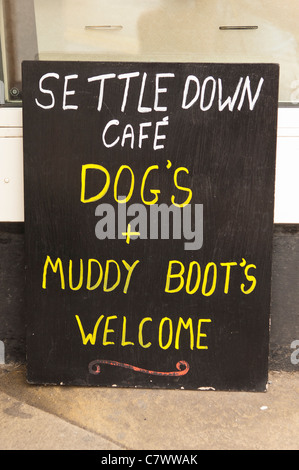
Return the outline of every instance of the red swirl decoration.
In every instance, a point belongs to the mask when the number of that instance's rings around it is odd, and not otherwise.
[[[97,375],[101,373],[100,364],[108,364],[108,365],[120,367],[133,370],[142,373],[146,374],[159,376],[176,377],[185,375],[189,372],[190,366],[186,361],[181,361],[177,362],[176,367],[177,371],[166,372],[154,371],[140,368],[129,364],[106,360],[95,360],[90,362],[88,367],[90,374]]]

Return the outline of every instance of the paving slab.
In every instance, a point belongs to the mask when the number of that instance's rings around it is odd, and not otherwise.
[[[3,365],[0,369],[0,421],[10,432],[2,441],[3,425],[0,432],[1,442],[8,446],[10,441],[24,447],[33,448],[60,446],[62,450],[72,444],[84,450],[93,447],[98,449],[149,450],[299,450],[299,372],[270,372],[267,393],[204,391],[130,389],[30,385],[26,381],[26,368],[22,366],[8,368]],[[49,425],[47,433],[39,433]],[[59,424],[55,431],[55,423]]]
[[[122,450],[120,447],[96,434],[89,432],[58,417],[50,414],[16,399],[0,391],[0,450],[83,450],[108,450],[113,451]]]

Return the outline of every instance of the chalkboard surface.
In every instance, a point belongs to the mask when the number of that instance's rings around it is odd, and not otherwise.
[[[271,64],[223,64],[48,62],[23,62],[23,89],[27,325],[27,374],[29,383],[104,386],[264,391],[267,383],[272,239],[279,66]]]

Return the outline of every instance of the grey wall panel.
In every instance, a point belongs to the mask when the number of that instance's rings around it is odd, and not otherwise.
[[[274,230],[273,249],[272,276],[272,291],[271,324],[270,361],[271,368],[278,369],[295,370],[299,370],[299,364],[292,364],[291,360],[291,356],[294,351],[291,347],[292,343],[299,340],[299,229],[298,225],[276,225]]]
[[[5,352],[5,362],[25,362],[25,320],[24,316],[25,312],[24,299],[24,227],[22,223],[2,223],[0,226],[0,340],[4,342]]]

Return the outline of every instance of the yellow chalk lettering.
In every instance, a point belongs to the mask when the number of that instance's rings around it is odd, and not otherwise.
[[[154,194],[155,196],[155,198],[150,201],[146,201],[144,198],[144,188],[147,177],[150,172],[154,169],[159,169],[159,166],[157,165],[153,165],[149,167],[148,167],[144,174],[142,181],[141,188],[141,198],[144,204],[149,205],[155,204],[158,200],[158,195],[160,192],[160,190],[154,190],[150,189],[150,193]]]
[[[217,267],[215,263],[211,262],[209,263],[208,263],[205,269],[203,282],[202,287],[202,294],[205,296],[211,296],[214,292],[216,287],[217,277]],[[207,283],[209,272],[211,267],[213,267],[213,278],[212,285],[209,291],[208,292],[206,291]]]
[[[103,270],[101,265],[98,260],[94,259],[89,259],[88,262],[87,277],[87,281],[86,288],[89,290],[93,290],[97,288],[100,284],[102,280],[103,274]],[[92,263],[96,263],[98,265],[99,269],[99,274],[97,282],[92,286],[91,285],[91,275],[92,267],[91,269]]]
[[[122,232],[122,235],[125,236],[126,236],[126,243],[129,244],[130,244],[131,236],[140,236],[140,232],[137,232],[131,231],[131,224],[128,224],[127,231],[128,232]]]
[[[113,290],[119,285],[121,277],[120,269],[118,263],[114,260],[107,260],[106,262],[106,266],[104,279],[104,283],[103,288],[104,292],[109,292]],[[117,269],[117,278],[114,284],[111,287],[107,288],[109,275],[110,268],[110,264],[113,263],[114,263]]]
[[[103,165],[93,164],[84,164],[86,165],[82,165],[81,176],[81,202],[84,203],[88,203],[99,200],[100,199],[106,194],[109,188],[110,184],[110,175],[107,169],[102,166]],[[86,187],[86,174],[87,170],[96,170],[100,171],[104,173],[106,177],[106,181],[104,186],[102,190],[96,195],[87,199],[86,199],[85,195]]]
[[[121,346],[134,345],[134,343],[129,341],[126,341],[126,330],[127,320],[125,316],[123,316],[123,320],[122,335]]]
[[[208,346],[203,346],[200,344],[201,338],[206,337],[208,336],[204,333],[201,333],[201,329],[202,323],[210,323],[211,321],[211,319],[200,319],[198,322],[197,340],[196,347],[198,349],[208,349]]]
[[[72,260],[69,260],[69,285],[70,289],[75,291],[80,289],[82,287],[83,281],[83,261],[84,260],[80,259],[80,273],[78,285],[75,288],[73,285],[73,264]]]
[[[226,267],[226,276],[224,289],[224,293],[227,294],[229,290],[229,286],[230,276],[231,267],[237,265],[237,263],[235,262],[228,262],[226,263],[220,263],[220,265]]]
[[[143,339],[143,327],[146,322],[152,322],[152,318],[148,317],[142,319],[139,325],[139,330],[138,337],[140,346],[144,348],[148,348],[150,347],[152,343],[150,342],[144,344]]]
[[[192,191],[190,188],[186,188],[179,185],[177,181],[177,176],[179,172],[183,171],[189,174],[189,172],[187,168],[183,167],[180,167],[176,169],[174,175],[174,183],[177,189],[187,192],[189,194],[184,203],[178,204],[175,201],[175,197],[173,196],[171,197],[171,201],[175,206],[179,207],[183,207],[187,205],[188,205],[192,198]]]
[[[126,165],[122,165],[119,169],[116,175],[114,185],[114,198],[117,203],[123,204],[130,200],[134,189],[135,181],[135,177],[133,171],[130,167]],[[124,169],[128,169],[131,174],[131,182],[130,189],[126,198],[118,200],[118,183],[120,176]]]
[[[249,282],[252,282],[251,286],[246,290],[245,291],[245,286],[244,282],[241,286],[241,289],[243,293],[247,295],[251,293],[255,288],[257,283],[255,276],[251,275],[248,274],[249,269],[256,269],[256,266],[252,264],[249,264],[245,269],[244,271],[246,278]]]
[[[104,317],[104,315],[101,315],[98,319],[96,323],[94,328],[93,333],[90,333],[86,336],[79,316],[77,315],[76,314],[76,319],[78,324],[82,339],[83,344],[85,345],[89,342],[93,345],[95,344],[96,338],[97,333],[98,329],[100,323]]]
[[[173,338],[173,326],[171,318],[163,317],[159,325],[159,346],[162,347],[160,348],[165,350],[169,348],[172,342]],[[163,343],[163,327],[165,322],[168,322],[169,324],[169,331],[168,340],[165,346]]]
[[[103,346],[112,345],[116,344],[115,343],[111,341],[107,341],[107,335],[110,333],[114,333],[114,331],[115,330],[107,328],[109,327],[109,322],[114,319],[117,319],[117,316],[113,315],[114,316],[108,316],[106,319],[103,336]]]
[[[172,261],[169,261],[168,270],[166,280],[165,292],[169,293],[173,293],[178,292],[182,288],[184,284],[184,280],[183,276],[182,276],[185,270],[185,268],[182,262],[174,260],[170,260]],[[170,290],[170,282],[171,278],[180,278],[180,282],[179,286],[174,289]],[[178,274],[172,274],[172,267],[175,263],[176,264],[180,265],[181,268]]]
[[[53,263],[50,257],[51,256],[47,256],[44,266],[43,273],[42,289],[46,289],[47,277],[47,272],[49,263],[54,273],[55,272],[56,273],[59,267],[61,285],[61,289],[65,289],[65,282],[63,270],[62,262],[60,258],[57,258],[54,265]]]
[[[122,261],[124,265],[128,271],[128,272],[125,285],[123,291],[125,293],[127,293],[129,285],[133,271],[134,270],[136,266],[140,261],[138,260],[135,261],[131,267],[125,260],[122,260]]]
[[[198,290],[201,278],[201,269],[199,263],[195,261],[192,261],[189,266],[188,274],[186,282],[186,292],[189,294],[193,294]],[[195,284],[192,290],[190,290],[190,286],[193,270],[193,266],[196,266],[197,269],[196,280]]]
[[[181,328],[182,326],[186,329],[188,329],[189,327],[190,333],[190,349],[193,350],[194,348],[194,335],[192,319],[190,318],[189,318],[186,323],[180,316],[178,323],[175,339],[175,349],[179,349],[180,336],[181,332]]]

